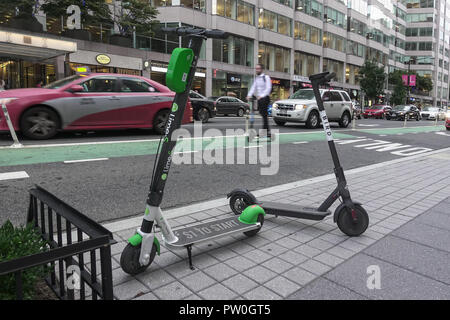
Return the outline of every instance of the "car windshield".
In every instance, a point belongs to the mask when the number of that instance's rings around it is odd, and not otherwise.
[[[289,99],[296,99],[311,100],[315,99],[314,94],[312,89],[302,89],[297,91],[290,96],[289,95]]]
[[[423,111],[436,112],[440,111],[439,110],[438,108],[434,107],[425,107],[424,106]]]
[[[372,109],[378,110],[383,109],[384,106],[380,105],[373,105]]]
[[[409,107],[404,105],[398,105],[394,107],[393,110],[400,111],[406,110],[410,108]]]
[[[42,88],[51,89],[57,89],[62,87],[82,77],[81,75],[74,75],[72,76],[58,80],[47,85]]]

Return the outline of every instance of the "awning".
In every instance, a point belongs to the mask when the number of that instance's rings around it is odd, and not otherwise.
[[[0,30],[0,57],[15,58],[34,61],[44,60],[77,51],[77,43],[75,42],[57,39],[14,32]]]

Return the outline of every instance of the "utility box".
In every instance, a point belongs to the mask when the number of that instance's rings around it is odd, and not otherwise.
[[[194,55],[193,50],[188,48],[175,48],[173,51],[169,62],[168,69],[166,76],[166,84],[168,88],[177,93],[185,92],[186,88],[188,77],[189,72],[191,67]]]

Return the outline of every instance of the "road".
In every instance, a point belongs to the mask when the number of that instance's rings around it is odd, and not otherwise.
[[[24,223],[28,202],[27,190],[37,183],[95,220],[101,222],[137,215],[142,212],[148,190],[159,137],[146,130],[80,133],[64,133],[49,141],[20,141],[28,147],[20,149],[10,149],[11,139],[7,134],[0,137],[0,224],[9,219],[16,223]],[[308,130],[302,124],[279,127],[279,169],[276,175],[261,175],[261,168],[269,165],[247,164],[205,164],[202,160],[202,153],[211,153],[218,159],[225,159],[225,155],[231,150],[254,152],[262,148],[255,144],[247,145],[237,142],[237,148],[227,148],[226,142],[234,141],[233,134],[225,129],[245,128],[244,118],[228,117],[217,117],[202,127],[204,138],[187,139],[177,145],[178,156],[193,160],[197,159],[202,164],[173,164],[168,179],[162,207],[168,208],[222,197],[235,187],[245,187],[254,190],[334,172],[323,130]],[[450,147],[450,134],[444,129],[442,120],[436,127],[433,121],[409,121],[405,129],[401,121],[361,119],[357,121],[355,131],[350,127],[343,129],[332,123],[333,134],[337,139],[337,147],[343,168],[350,169],[438,149]],[[219,137],[211,140],[208,136],[229,136],[224,143]],[[194,124],[183,126],[192,134],[194,130]]]

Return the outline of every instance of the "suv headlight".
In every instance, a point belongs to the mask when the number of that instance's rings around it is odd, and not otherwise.
[[[295,104],[295,110],[301,110],[306,109],[309,107],[306,105],[297,104],[296,106]]]
[[[275,103],[272,105],[272,109],[277,110],[278,110],[278,105],[279,104]]]

